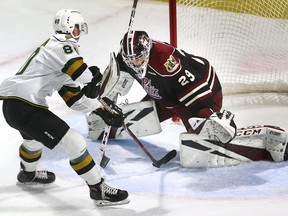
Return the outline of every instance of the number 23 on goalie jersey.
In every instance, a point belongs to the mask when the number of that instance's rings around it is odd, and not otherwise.
[[[121,55],[117,56],[120,66],[120,70],[128,72],[131,75],[139,82],[150,97],[154,100],[168,107],[183,104],[187,107],[190,108],[212,107],[214,103],[212,99],[213,94],[221,91],[221,86],[213,68],[205,58],[200,57],[189,54],[182,50],[179,50],[166,43],[152,40],[152,47],[150,53],[146,74],[143,78],[137,76],[137,74],[122,61]]]

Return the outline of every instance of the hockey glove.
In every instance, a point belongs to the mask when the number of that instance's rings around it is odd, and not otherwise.
[[[83,90],[84,95],[88,97],[89,98],[96,98],[98,96],[100,88],[100,86],[102,78],[102,74],[100,72],[99,68],[96,66],[92,66],[88,68],[91,72],[93,76],[91,82],[87,83],[87,85],[83,87],[82,92]]]
[[[107,125],[115,127],[120,127],[123,125],[125,117],[126,117],[123,113],[121,108],[118,107],[113,101],[106,97],[103,97],[101,103],[103,104],[103,108],[99,108],[94,111],[93,112],[101,117]]]

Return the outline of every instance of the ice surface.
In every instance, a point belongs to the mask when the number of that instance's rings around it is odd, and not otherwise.
[[[87,185],[70,168],[67,156],[58,147],[52,151],[45,149],[39,168],[53,170],[57,176],[56,183],[50,186],[31,189],[23,188],[16,185],[16,178],[19,168],[18,150],[21,138],[18,132],[8,126],[1,113],[0,118],[1,133],[0,180],[0,216],[16,215],[27,216],[65,215],[74,216],[104,215],[111,216],[125,215],[130,216],[136,215],[147,216],[189,216],[264,215],[283,216],[288,214],[288,167],[286,162],[278,163],[258,162],[231,167],[208,169],[184,169],[179,166],[179,156],[160,168],[153,167],[150,160],[132,139],[117,141],[108,141],[107,156],[111,158],[111,162],[101,173],[106,176],[108,184],[128,190],[130,194],[130,204],[116,207],[99,208],[95,206],[89,197]],[[52,34],[52,19],[58,10],[64,8],[74,8],[80,10],[87,21],[89,26],[89,34],[81,38],[80,42],[82,54],[88,64],[96,64],[103,70],[108,65],[110,52],[117,52],[119,48],[119,41],[127,29],[132,5],[132,0],[44,0],[40,1],[34,0],[1,0],[0,24],[1,28],[0,81],[15,73],[36,47]],[[168,4],[141,0],[138,4],[135,20],[135,29],[145,29],[150,36],[165,41],[169,41],[168,12]],[[228,107],[236,115],[235,119],[239,127],[257,124],[270,124],[283,127],[287,127],[288,108],[284,106],[263,106],[248,107]],[[173,124],[169,121],[162,123],[163,133],[140,139],[155,158],[159,159],[172,149],[178,150],[178,142],[179,133],[184,132],[183,126]],[[99,142],[92,142],[87,136],[87,129],[85,116],[68,109],[56,93],[48,100],[52,110],[66,121],[69,125],[79,131],[86,137],[90,153],[98,162],[99,156]],[[128,95],[130,101],[137,100],[138,89]]]

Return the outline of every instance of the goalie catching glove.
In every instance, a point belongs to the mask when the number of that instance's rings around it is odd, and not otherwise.
[[[118,107],[113,101],[106,97],[102,98],[101,98],[98,100],[102,103],[103,107],[101,107],[93,111],[93,112],[101,117],[107,125],[115,127],[120,127],[123,125],[125,117],[126,117],[123,113],[121,108]]]

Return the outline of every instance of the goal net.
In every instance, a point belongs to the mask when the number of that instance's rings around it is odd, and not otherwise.
[[[215,68],[223,87],[224,99],[229,95],[232,102],[243,103],[269,103],[288,104],[287,100],[288,92],[288,2],[281,0],[177,0],[170,0],[170,22],[171,42],[176,43],[178,48],[183,49],[195,55],[199,55],[208,59]],[[176,33],[172,33],[174,28]]]

